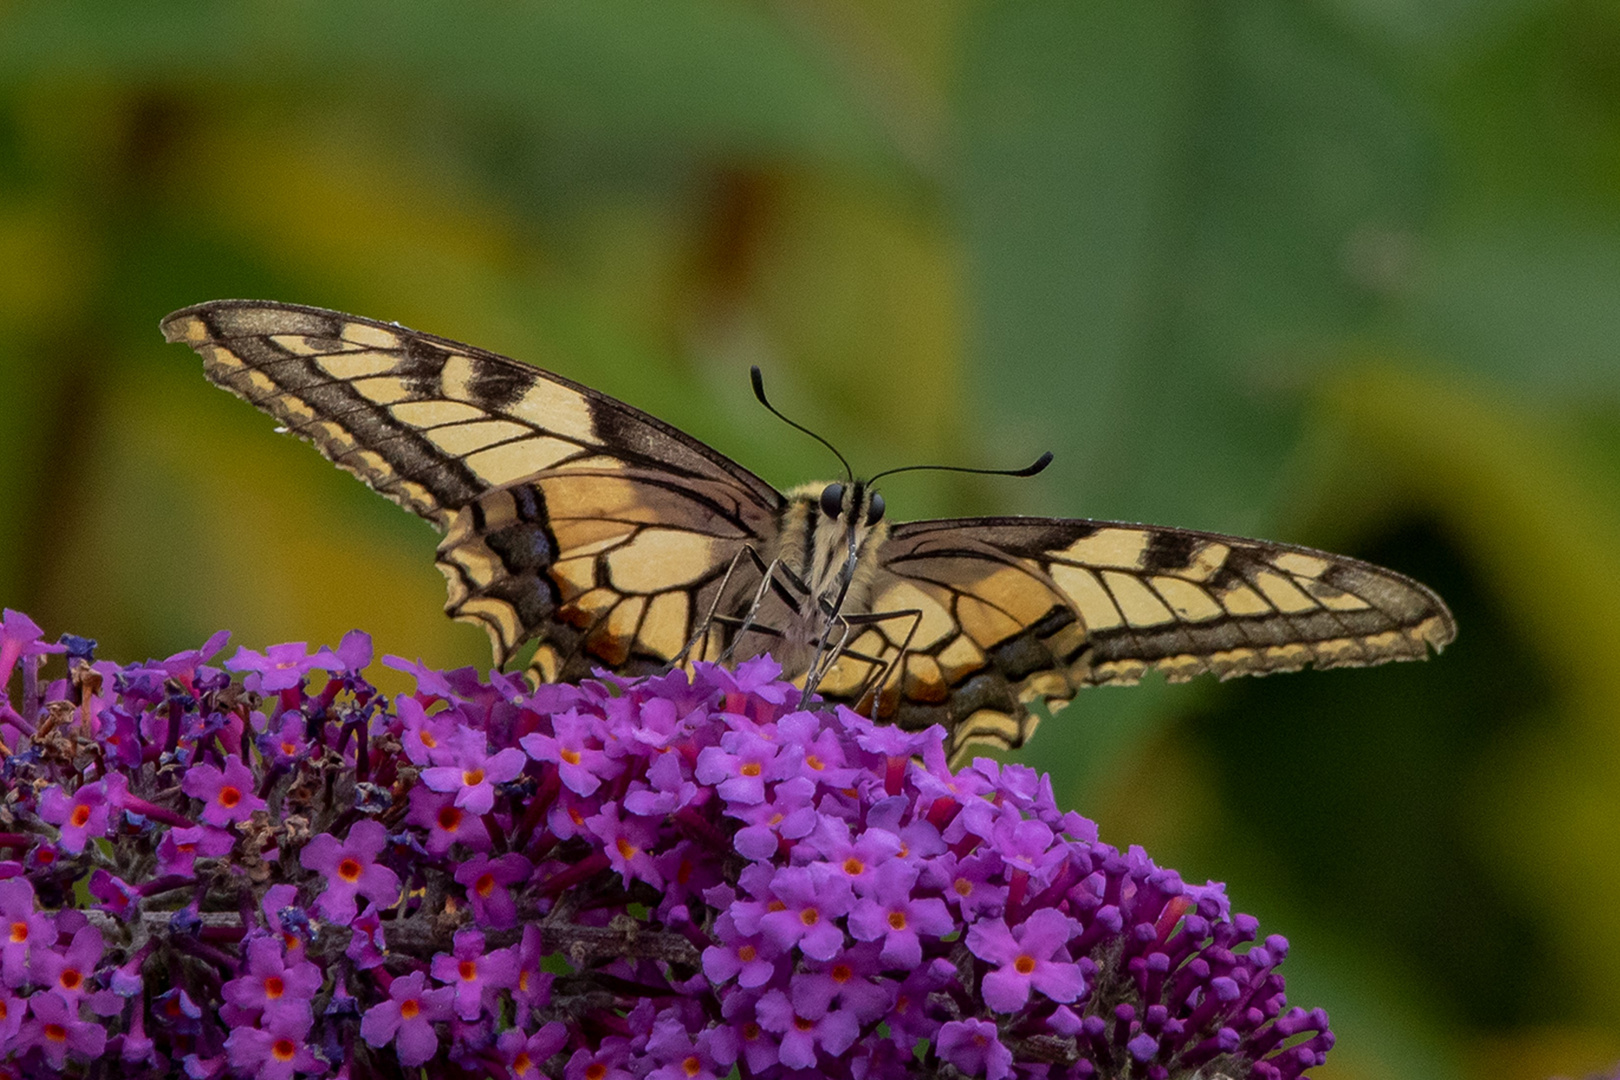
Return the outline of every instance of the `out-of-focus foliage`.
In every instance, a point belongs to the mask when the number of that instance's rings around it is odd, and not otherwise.
[[[829,456],[752,404],[745,369],[761,363],[779,403],[838,443],[864,472],[915,461],[1017,466],[1050,447],[1058,464],[1026,483],[915,473],[885,486],[896,518],[998,511],[1133,518],[1317,543],[1416,573],[1452,601],[1462,634],[1443,659],[1426,665],[1089,694],[1041,731],[1028,753],[1117,844],[1143,842],[1173,865],[1227,879],[1236,900],[1291,937],[1297,996],[1328,1005],[1341,1041],[1322,1077],[1543,1077],[1620,1059],[1620,588],[1620,8],[1549,0],[1144,0],[456,3],[14,1],[0,6],[0,600],[126,660],[173,651],[224,625],[252,644],[372,629],[383,651],[423,652],[433,664],[488,663],[481,633],[443,620],[431,532],[204,382],[191,352],[162,344],[155,323],[167,310],[218,296],[268,296],[396,320],[531,360],[643,406],[785,485],[832,472]]]

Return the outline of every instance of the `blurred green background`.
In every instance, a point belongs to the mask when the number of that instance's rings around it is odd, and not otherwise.
[[[1322,1079],[1578,1076],[1620,1053],[1620,82],[1620,4],[1595,0],[1130,0],[994,3],[959,0],[106,3],[0,1],[0,602],[128,661],[193,646],[221,626],[252,647],[370,628],[382,649],[445,664],[489,663],[483,632],[444,620],[431,531],[204,381],[195,355],[160,341],[159,317],[205,298],[266,296],[396,320],[536,362],[651,410],[785,486],[833,473],[831,457],[753,404],[745,371],[760,363],[778,404],[827,435],[865,472],[920,461],[1017,467],[1049,447],[1057,463],[1035,481],[915,474],[885,484],[893,518],[1002,511],[1132,519],[1314,543],[1414,573],[1450,600],[1462,633],[1443,659],[1422,665],[1087,693],[1025,752],[1115,844],[1139,843],[1190,878],[1227,880],[1236,903],[1291,939],[1290,998],[1329,1009],[1340,1039]]]

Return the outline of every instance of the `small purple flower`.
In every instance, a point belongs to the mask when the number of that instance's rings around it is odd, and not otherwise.
[[[39,641],[42,631],[28,616],[8,608],[0,614],[0,701],[5,697],[3,692],[18,659],[26,656],[62,653],[67,647],[60,644],[46,644]]]
[[[497,990],[510,988],[516,982],[517,962],[510,949],[500,949],[486,954],[484,933],[468,930],[455,933],[451,954],[439,953],[432,958],[431,969],[434,978],[453,987],[456,1013],[463,1020],[475,1020],[494,1001]]]
[[[411,1068],[421,1065],[433,1057],[438,1048],[438,1036],[433,1027],[433,1022],[450,1020],[452,1013],[453,987],[441,987],[430,990],[425,989],[426,975],[419,970],[394,980],[389,990],[389,999],[366,1010],[360,1025],[360,1036],[371,1046],[380,1048],[393,1042],[401,1066]]]
[[[698,787],[683,773],[680,754],[665,753],[657,756],[647,770],[646,779],[649,786],[628,792],[623,801],[625,809],[639,817],[666,817],[695,799]]]
[[[771,881],[770,889],[774,900],[782,905],[780,910],[769,911],[758,919],[758,926],[778,949],[785,950],[796,946],[813,959],[828,960],[844,946],[845,937],[835,920],[847,914],[854,905],[853,891],[846,875],[821,863],[805,867],[788,867],[778,870]],[[740,923],[738,928],[748,931],[747,927]]]
[[[912,893],[920,874],[917,867],[900,859],[894,859],[878,866],[869,894],[857,902],[849,916],[849,927],[853,937],[863,941],[882,941],[881,961],[890,968],[910,970],[922,962],[921,934],[937,939],[952,931],[957,925],[943,900],[936,897],[916,897]]]
[[[181,787],[184,792],[207,803],[200,816],[204,823],[221,827],[246,820],[256,811],[266,809],[267,803],[255,794],[253,773],[236,754],[227,757],[224,771],[210,764],[193,765],[182,778]]]
[[[454,844],[459,843],[474,851],[487,851],[491,845],[489,834],[481,818],[455,805],[453,795],[434,792],[424,786],[412,787],[409,796],[409,810],[406,817],[406,823],[428,830],[426,849],[431,856],[443,856]]]
[[[787,778],[791,774],[792,765],[797,755],[783,754],[784,761],[777,760],[782,747],[753,732],[745,731],[728,731],[723,735],[719,746],[705,747],[698,756],[695,774],[698,781],[707,785],[717,785],[720,796],[731,803],[757,804],[765,800],[765,782]]]
[[[105,780],[82,785],[70,796],[58,786],[50,787],[39,800],[39,815],[45,820],[58,826],[60,831],[59,843],[67,853],[76,854],[82,852],[87,841],[106,835],[110,809]]]
[[[458,731],[457,714],[452,711],[442,711],[429,715],[417,698],[407,695],[399,695],[395,702],[398,720],[402,726],[401,741],[407,757],[418,766],[453,764],[454,738]]]
[[[1033,913],[1014,933],[1000,920],[976,923],[969,928],[966,941],[969,951],[981,959],[1000,966],[983,978],[982,990],[986,1003],[997,1012],[1014,1012],[1026,1005],[1032,987],[1057,1002],[1075,1002],[1085,989],[1085,979],[1078,964],[1052,958],[1079,932],[1079,924],[1055,909],[1043,908]]]
[[[522,737],[520,744],[528,756],[539,762],[556,764],[561,782],[581,796],[592,796],[604,780],[616,777],[622,770],[622,764],[609,757],[602,749],[600,722],[574,709],[552,716],[553,736],[537,732]]]
[[[593,1051],[583,1047],[577,1050],[570,1058],[564,1070],[564,1080],[634,1080],[634,1074],[628,1070],[631,1053],[629,1040],[615,1037],[605,1038],[600,1047]]]
[[[225,1044],[229,1062],[245,1075],[261,1080],[290,1080],[296,1072],[316,1072],[323,1067],[306,1040],[313,1021],[312,1015],[307,1008],[301,1012],[291,1011],[264,1014],[264,1027],[234,1026]]]
[[[207,825],[200,825],[189,828],[173,828],[166,832],[158,845],[159,872],[165,875],[190,876],[196,858],[218,858],[232,851],[236,838],[226,830]]]
[[[247,672],[245,683],[247,689],[270,694],[298,687],[309,670],[317,665],[317,656],[308,655],[307,642],[296,642],[270,646],[264,654],[242,647],[223,665],[228,671]]]
[[[616,804],[609,802],[602,807],[601,812],[585,821],[585,827],[602,842],[611,865],[622,875],[626,882],[638,879],[645,881],[655,888],[663,888],[664,880],[649,849],[656,843],[657,829],[643,819],[632,816],[621,819]]]
[[[33,981],[76,1006],[88,997],[91,990],[90,979],[97,967],[104,950],[104,942],[100,929],[85,924],[75,932],[68,947],[64,950],[44,946],[45,942],[36,942],[31,957],[31,974]]]
[[[774,958],[780,951],[766,944],[766,939],[760,935],[744,936],[737,932],[733,915],[729,910],[720,915],[715,924],[715,933],[720,943],[706,948],[703,953],[703,968],[709,980],[717,986],[736,978],[742,987],[751,988],[765,985],[775,972]]]
[[[568,1040],[568,1029],[559,1021],[551,1021],[532,1034],[519,1029],[508,1030],[500,1035],[497,1041],[497,1051],[515,1080],[540,1080],[544,1075],[542,1067],[546,1061],[564,1047]]]
[[[350,830],[347,840],[340,841],[329,833],[317,834],[300,853],[300,865],[323,876],[325,887],[316,902],[318,911],[326,918],[337,923],[349,923],[357,911],[356,895],[366,896],[379,906],[390,906],[398,899],[400,886],[398,875],[391,869],[376,863],[376,858],[387,845],[387,831],[380,823],[368,819],[356,823]]]
[[[647,1080],[719,1080],[727,1075],[737,1058],[738,1047],[735,1033],[728,1027],[708,1027],[693,1038],[683,1023],[670,1017],[657,1021],[647,1044],[647,1053],[660,1065],[648,1074]]]
[[[956,1067],[965,1076],[983,1077],[987,1080],[1003,1080],[1011,1073],[1012,1053],[1000,1041],[996,1025],[988,1020],[969,1019],[964,1021],[949,1021],[940,1028],[936,1048],[941,1059]]]
[[[277,765],[288,765],[307,757],[312,747],[306,736],[307,721],[297,712],[288,712],[281,717],[278,727],[274,732],[268,732],[258,737],[257,744],[264,755]]]
[[[736,850],[747,858],[761,860],[775,858],[783,840],[799,840],[810,834],[820,819],[813,803],[816,792],[816,783],[803,775],[777,783],[771,801],[737,808],[732,815],[745,823],[733,839]]]
[[[896,990],[893,981],[879,978],[881,968],[875,947],[861,944],[826,961],[812,964],[809,969],[793,975],[789,996],[796,1012],[808,1016],[820,1016],[835,1004],[850,1011],[861,1025],[874,1022],[889,1011],[895,1000]]]
[[[311,659],[310,666],[336,674],[357,674],[371,663],[373,652],[372,640],[369,634],[359,630],[351,630],[343,636],[336,650],[325,647],[320,648]]]
[[[324,982],[318,966],[308,960],[288,965],[278,938],[258,938],[248,943],[246,970],[238,977],[223,984],[222,993],[227,1002],[255,1016],[262,1014],[268,1019],[288,1011],[303,1015],[311,1015],[311,1001]]]
[[[27,976],[31,950],[37,944],[40,949],[52,948],[56,938],[55,922],[49,914],[35,910],[35,893],[27,878],[12,878],[0,882],[0,972],[6,985],[14,988],[22,986]]]
[[[512,988],[512,998],[521,1010],[533,1010],[546,1007],[550,1001],[551,989],[555,976],[542,970],[540,966],[546,955],[543,938],[539,927],[532,922],[525,925],[516,958],[516,973]]]
[[[16,1052],[32,1047],[39,1049],[51,1067],[59,1072],[64,1071],[69,1053],[80,1059],[93,1060],[102,1054],[106,1041],[106,1029],[99,1024],[80,1019],[77,1006],[55,993],[43,992],[34,994],[27,999],[30,1016],[21,1027]]]
[[[817,1059],[816,1048],[820,1047],[835,1058],[848,1049],[859,1035],[860,1025],[854,1013],[845,1009],[826,1010],[808,1015],[800,1013],[781,990],[771,990],[761,997],[755,1009],[759,1024],[779,1037],[778,1056],[782,1064],[792,1069],[809,1069],[815,1067]]]
[[[455,869],[455,880],[465,886],[467,899],[472,906],[475,918],[495,929],[504,929],[517,925],[517,908],[509,887],[528,880],[533,868],[529,860],[522,855],[511,853],[492,860],[486,854],[478,854]]]
[[[517,748],[509,747],[493,755],[488,755],[481,746],[484,740],[481,734],[469,732],[467,737],[457,741],[456,764],[429,767],[421,772],[421,779],[428,788],[440,793],[454,793],[454,804],[474,815],[488,814],[493,807],[495,796],[494,785],[512,780],[522,773],[527,761],[525,754]]]

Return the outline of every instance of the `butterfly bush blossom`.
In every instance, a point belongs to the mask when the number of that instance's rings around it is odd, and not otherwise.
[[[912,733],[874,724],[844,708],[806,711],[769,659],[649,678],[529,688],[520,678],[383,661],[414,676],[417,690],[390,700],[364,679],[371,642],[354,632],[335,651],[288,644],[211,665],[225,636],[166,660],[122,667],[92,658],[93,642],[71,637],[47,646],[27,617],[6,611],[0,635],[0,1077],[417,1077],[625,1080],[815,1077],[1160,1078],[1221,1076],[1292,1080],[1321,1062],[1333,1039],[1322,1011],[1288,1007],[1278,969],[1288,944],[1230,909],[1221,885],[1190,885],[1143,854],[1099,843],[1093,823],[1057,809],[1047,777],[984,759],[953,773],[938,728]],[[64,652],[68,677],[41,681],[46,655]]]

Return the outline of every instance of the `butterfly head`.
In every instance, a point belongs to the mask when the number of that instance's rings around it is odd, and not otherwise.
[[[883,496],[862,480],[810,483],[791,492],[790,526],[785,530],[782,557],[810,587],[812,593],[828,601],[836,611],[853,595],[859,594],[888,532]]]

